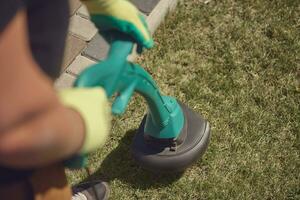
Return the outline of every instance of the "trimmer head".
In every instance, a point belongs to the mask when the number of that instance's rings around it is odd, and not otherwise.
[[[112,113],[118,115],[122,114],[125,110],[134,92],[139,93],[146,100],[150,114],[146,115],[143,120],[134,139],[132,149],[134,158],[144,167],[156,172],[165,172],[182,171],[204,153],[208,145],[210,132],[209,123],[192,111],[183,104],[179,104],[175,98],[168,96],[162,95],[154,80],[144,68],[127,60],[132,51],[135,42],[129,36],[119,32],[113,31],[106,34],[110,37],[105,37],[110,45],[110,49],[106,59],[84,70],[78,77],[74,85],[76,87],[97,87],[101,86],[105,90],[107,97],[111,98],[116,94],[112,108]]]
[[[147,135],[144,130],[147,114],[143,119],[137,132],[134,138],[132,149],[132,153],[135,160],[143,167],[149,170],[156,172],[177,172],[182,171],[189,166],[200,157],[201,157],[207,148],[209,142],[210,134],[210,128],[209,123],[200,116],[183,104],[179,103],[185,117],[184,126],[179,136],[175,139],[160,139]]]

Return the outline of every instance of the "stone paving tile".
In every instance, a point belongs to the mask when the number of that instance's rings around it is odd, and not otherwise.
[[[141,11],[147,15],[149,15],[154,8],[160,0],[130,0],[132,3],[138,7],[140,11]]]
[[[80,8],[78,9],[76,14],[77,14],[82,17],[88,19],[90,16],[88,11],[85,5],[82,4]]]
[[[84,56],[80,55],[79,54],[67,69],[67,72],[77,75],[86,68],[93,64],[97,63],[96,62]]]
[[[64,56],[63,65],[62,64],[64,70],[75,58],[86,46],[86,42],[74,36],[69,34],[67,37],[66,44],[65,52]]]
[[[73,84],[74,80],[75,82],[76,77],[72,75],[67,73],[64,73],[55,81],[54,86],[56,89],[62,89],[71,88]]]
[[[70,12],[71,17],[79,8],[81,6],[81,2],[78,0],[69,0]]]
[[[93,23],[89,20],[78,15],[73,15],[71,18],[69,28],[69,30],[72,34],[85,41],[90,41],[97,32],[97,29]]]
[[[82,52],[83,55],[93,59],[94,60],[103,60],[106,56],[108,52],[109,48],[109,46],[107,42],[98,34],[97,33],[89,43],[86,49]]]

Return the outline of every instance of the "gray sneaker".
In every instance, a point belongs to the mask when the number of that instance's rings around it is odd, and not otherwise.
[[[107,200],[110,192],[109,187],[107,183],[102,181],[93,181],[91,182],[87,182],[79,184],[72,188],[73,193],[72,200]]]

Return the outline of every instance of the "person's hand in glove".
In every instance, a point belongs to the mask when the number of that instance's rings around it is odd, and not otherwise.
[[[143,16],[139,12],[135,6],[126,0],[81,0],[87,7],[91,15],[91,19],[99,30],[113,30],[115,29],[132,36],[139,45],[146,48],[151,48],[154,44],[149,31],[145,20]]]
[[[104,89],[100,87],[95,87],[91,88],[79,88],[65,89],[60,91],[59,94],[62,103],[69,108],[73,109],[79,113],[82,118],[84,122],[85,132],[85,138],[80,150],[79,149],[79,153],[86,154],[94,150],[103,146],[106,140],[110,130],[111,109],[108,102]]]

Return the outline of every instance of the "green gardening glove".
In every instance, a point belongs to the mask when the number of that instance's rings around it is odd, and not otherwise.
[[[151,48],[154,43],[152,39],[145,20],[143,16],[139,12],[135,6],[126,0],[81,0],[87,7],[91,15],[91,19],[99,30],[113,30],[115,29],[132,36],[140,46],[147,48]]]

